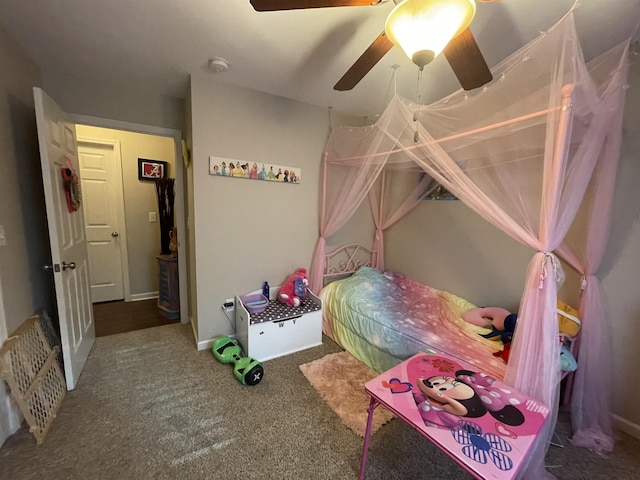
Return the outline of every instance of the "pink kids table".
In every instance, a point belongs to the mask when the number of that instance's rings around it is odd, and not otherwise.
[[[433,353],[419,353],[365,384],[365,390],[371,397],[360,467],[359,480],[364,478],[374,410],[380,403],[441,449],[476,478],[507,480],[515,477],[534,441],[544,424],[549,412],[548,407],[481,372],[460,360]]]

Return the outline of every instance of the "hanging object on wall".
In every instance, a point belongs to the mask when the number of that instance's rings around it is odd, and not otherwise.
[[[144,159],[145,158],[138,158],[138,178],[142,181],[154,181],[157,179],[166,179],[168,171],[168,162],[164,161]]]
[[[66,165],[61,168],[61,172],[67,205],[69,213],[72,213],[78,210],[81,204],[81,197],[80,182],[72,163],[68,156],[65,160]]]
[[[266,163],[247,162],[219,157],[209,156],[209,175],[243,178],[296,184],[301,182],[301,168],[290,167]]]
[[[457,197],[446,189],[443,185],[439,184],[433,188],[429,193],[425,195],[424,199],[429,200],[457,200]]]
[[[158,212],[160,227],[160,233],[161,255],[168,255],[172,253],[170,249],[171,233],[174,226],[174,199],[175,195],[174,188],[175,178],[160,178],[155,180],[155,184],[158,202]]]
[[[186,142],[183,138],[181,141],[182,153],[183,161],[185,168],[189,168],[191,161],[190,153],[187,146]]]
[[[432,178],[429,184],[426,189],[426,192],[422,198],[425,200],[457,200],[458,198],[445,187]],[[420,177],[421,181],[426,174],[427,173],[422,173]]]

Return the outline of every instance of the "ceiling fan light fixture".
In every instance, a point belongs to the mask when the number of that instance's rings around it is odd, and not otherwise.
[[[385,25],[385,34],[392,43],[399,46],[412,61],[421,68],[428,63],[443,50],[450,40],[467,28],[475,15],[476,7],[474,0],[403,0],[393,9],[387,18]]]
[[[431,62],[435,57],[435,53],[431,50],[421,50],[416,52],[412,55],[411,60],[422,70],[424,66]]]

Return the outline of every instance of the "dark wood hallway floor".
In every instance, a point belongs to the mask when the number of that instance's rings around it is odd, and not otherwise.
[[[157,299],[151,299],[147,300],[135,301],[130,302],[118,301],[97,303],[93,304],[95,331],[97,337],[104,336],[136,330],[180,322],[180,320],[170,320],[161,315],[157,305]]]

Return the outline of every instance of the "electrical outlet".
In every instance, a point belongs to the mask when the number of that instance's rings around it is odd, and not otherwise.
[[[226,312],[234,311],[235,307],[235,303],[234,298],[229,298],[227,299],[226,299],[221,308]]]

